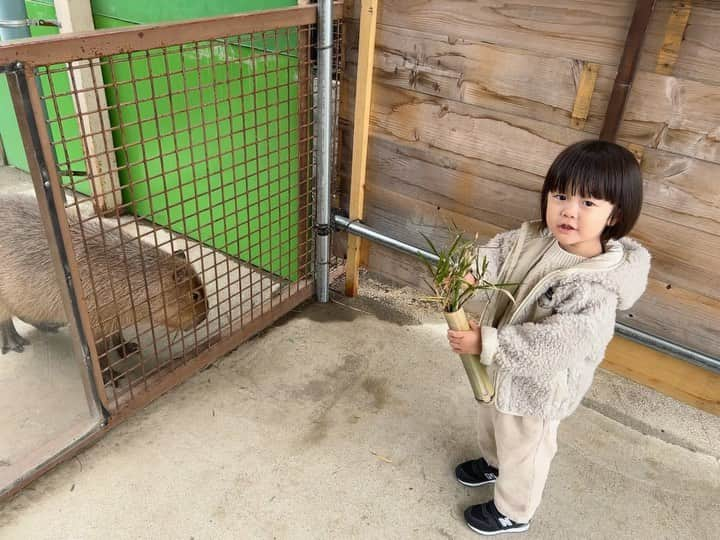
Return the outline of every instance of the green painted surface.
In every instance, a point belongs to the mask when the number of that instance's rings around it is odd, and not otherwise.
[[[7,162],[12,165],[22,170],[27,171],[29,170],[28,164],[17,121],[9,91],[7,77],[3,74],[0,78],[0,106],[5,113],[0,115],[0,136],[6,155]]]
[[[114,56],[112,66],[103,66],[103,79],[118,83],[106,91],[110,114],[115,146],[124,149],[116,153],[125,203],[131,202],[134,213],[288,279],[298,278],[298,90],[296,57],[267,53],[295,41],[295,35],[283,33],[260,42],[227,43],[226,47],[201,43],[195,48],[159,55],[142,53]],[[184,19],[254,9],[295,5],[295,0],[247,1],[148,3],[131,0],[118,7],[116,2],[93,2],[96,28],[119,27],[135,22]],[[52,138],[56,141],[78,138],[79,128],[71,96],[62,96],[47,105]],[[55,149],[60,170],[82,171],[86,168],[79,138]],[[66,71],[40,77],[44,95],[64,93],[70,88]],[[27,1],[29,17],[54,18],[51,1]],[[81,177],[75,177],[76,188],[88,194],[89,187]],[[41,28],[32,35],[56,33],[56,28]]]
[[[117,82],[117,94],[108,95],[109,104],[121,106],[111,109],[111,124],[121,126],[114,143],[126,150],[117,153],[122,185],[128,186],[123,199],[133,201],[135,213],[291,280],[297,276],[298,152],[297,68],[295,58],[271,54],[251,59],[251,49],[238,46],[204,48],[201,43],[199,49],[162,56],[140,54],[114,60],[111,77]],[[105,78],[110,78],[110,69],[106,68]]]

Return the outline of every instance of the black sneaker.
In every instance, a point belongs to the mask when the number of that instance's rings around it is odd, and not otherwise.
[[[455,470],[455,475],[458,482],[463,485],[469,487],[477,487],[488,484],[495,483],[499,472],[497,468],[491,466],[482,458],[479,459],[467,461],[457,466]]]
[[[474,531],[482,535],[490,536],[495,535],[514,532],[522,532],[527,531],[529,527],[529,523],[518,523],[503,515],[496,507],[493,500],[484,504],[476,505],[467,508],[464,514],[467,525]]]

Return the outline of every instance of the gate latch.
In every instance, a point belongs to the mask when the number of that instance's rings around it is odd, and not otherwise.
[[[61,28],[60,22],[56,20],[46,19],[19,19],[17,20],[0,20],[0,27],[11,28],[18,28],[36,26],[49,26]]]

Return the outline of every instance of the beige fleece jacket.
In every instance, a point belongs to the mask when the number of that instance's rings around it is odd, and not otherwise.
[[[609,241],[605,253],[582,261],[571,267],[551,272],[538,281],[517,305],[505,301],[503,293],[492,295],[481,317],[482,347],[481,361],[488,365],[496,388],[495,407],[502,412],[523,416],[536,416],[548,419],[561,419],[570,415],[577,407],[590,386],[595,370],[602,360],[607,346],[614,335],[616,309],[628,310],[645,291],[650,265],[650,254],[640,244],[628,238],[617,241]],[[546,251],[555,238],[538,222],[526,222],[519,229],[499,234],[478,252],[488,260],[488,279],[497,282],[520,283],[541,254]]]

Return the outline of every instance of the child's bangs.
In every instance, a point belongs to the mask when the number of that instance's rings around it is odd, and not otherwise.
[[[618,182],[622,180],[616,177],[611,171],[606,160],[594,159],[590,156],[584,156],[584,159],[578,159],[574,156],[567,156],[569,159],[556,163],[555,171],[551,171],[548,180],[549,191],[571,195],[577,195],[583,198],[591,198],[605,200],[615,204],[619,195],[618,190]]]

